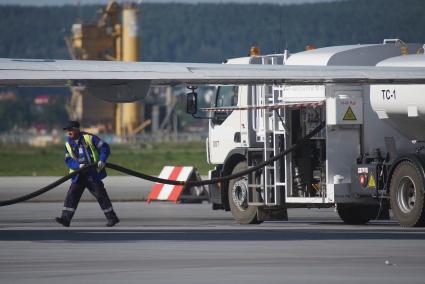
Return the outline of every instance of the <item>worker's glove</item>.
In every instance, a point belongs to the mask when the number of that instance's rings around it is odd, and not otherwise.
[[[106,164],[104,163],[106,162],[100,161],[99,161],[97,165],[97,167],[99,171],[103,170]]]
[[[79,164],[79,168],[81,168],[85,166],[85,164]]]

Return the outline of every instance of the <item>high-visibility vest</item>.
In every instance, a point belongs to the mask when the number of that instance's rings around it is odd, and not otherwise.
[[[84,140],[89,147],[93,158],[95,163],[97,163],[99,160],[99,153],[97,149],[93,144],[92,142],[91,135],[87,134],[83,134],[83,136]],[[65,145],[66,145],[66,148],[70,156],[74,159],[76,159],[76,158],[72,150],[72,148],[68,141],[67,141]],[[76,170],[70,169],[69,172],[70,173],[74,172]]]

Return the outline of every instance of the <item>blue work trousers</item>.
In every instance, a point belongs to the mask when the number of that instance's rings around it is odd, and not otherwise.
[[[86,187],[88,188],[90,192],[97,200],[107,219],[112,219],[117,217],[114,211],[109,197],[105,189],[103,182],[98,180],[96,181],[89,175],[84,174],[80,174],[76,182],[72,183],[67,193],[64,203],[64,207],[62,211],[62,218],[71,221],[72,218],[76,210],[81,197]]]

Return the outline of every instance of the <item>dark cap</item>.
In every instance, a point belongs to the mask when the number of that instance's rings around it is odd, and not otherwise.
[[[78,129],[80,128],[80,125],[78,121],[69,121],[65,126],[64,128],[63,126],[63,130]]]

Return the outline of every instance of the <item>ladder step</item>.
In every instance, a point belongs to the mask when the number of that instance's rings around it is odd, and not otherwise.
[[[261,206],[265,204],[266,203],[260,202],[248,202],[248,205]]]
[[[286,186],[286,183],[282,182],[276,182],[275,185],[278,186]]]

